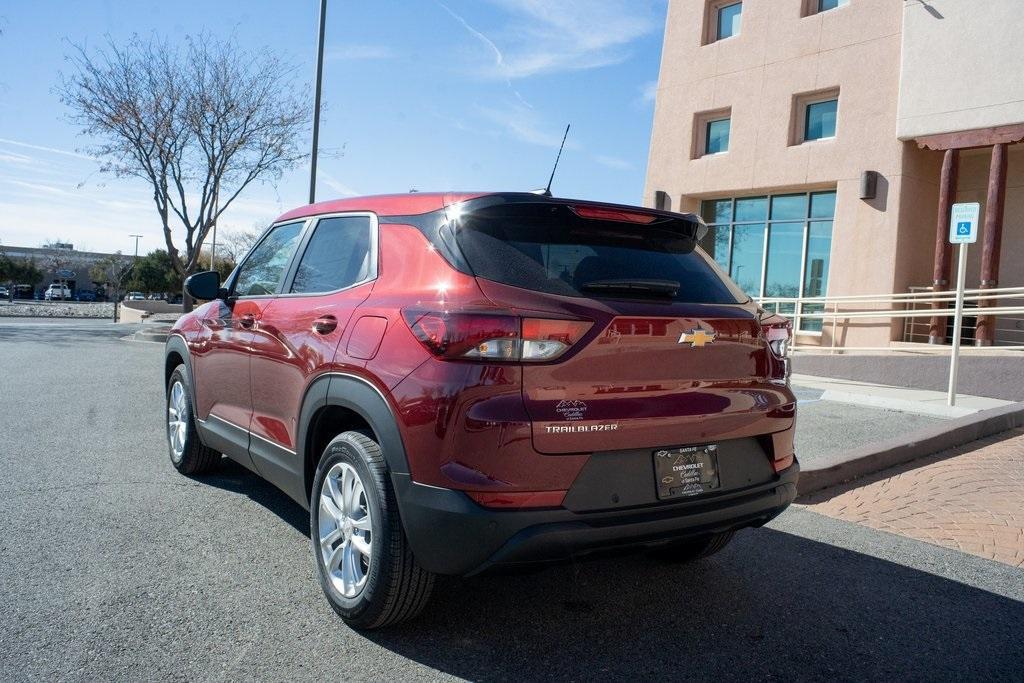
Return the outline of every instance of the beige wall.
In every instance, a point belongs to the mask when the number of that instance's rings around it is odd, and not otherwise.
[[[902,139],[926,135],[1024,122],[1024,3],[1020,0],[929,0],[903,3],[902,81],[899,100],[898,135]]]
[[[850,294],[893,291],[904,144],[896,139],[895,122],[899,83],[901,4],[888,0],[855,0],[848,5],[825,13],[802,17],[803,0],[745,0],[740,36],[701,46],[704,0],[672,0],[669,7],[648,169],[645,199],[652,204],[655,190],[667,191],[675,209],[696,210],[701,198],[829,187],[838,188],[828,292]],[[793,95],[834,87],[840,87],[836,138],[791,145]],[[694,113],[727,107],[733,110],[728,153],[691,159]],[[886,343],[891,335],[888,324],[851,325],[843,341],[868,345]],[[866,169],[880,172],[878,198],[870,201],[859,200],[860,176]],[[850,258],[866,252],[875,253],[875,258]]]

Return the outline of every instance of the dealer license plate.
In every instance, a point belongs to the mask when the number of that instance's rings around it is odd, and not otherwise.
[[[694,496],[720,488],[720,484],[717,457],[717,444],[698,446],[690,446],[657,450],[653,452],[654,467],[659,499]]]

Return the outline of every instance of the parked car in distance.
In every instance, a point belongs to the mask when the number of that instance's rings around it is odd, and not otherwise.
[[[95,291],[87,289],[80,289],[77,293],[75,298],[79,301],[84,302],[93,302],[97,301],[97,296]]]
[[[146,299],[145,295],[141,292],[133,291],[134,292],[129,292],[124,296],[124,301],[142,301]]]
[[[11,295],[10,290],[4,286],[0,286],[0,298],[5,299],[9,299]]]
[[[36,294],[33,286],[26,284],[16,284],[13,289],[13,299],[28,299],[30,300],[36,298]]]
[[[522,193],[476,194],[415,193],[334,201],[298,208],[278,218],[223,285],[215,271],[192,274],[185,286],[190,295],[206,302],[175,322],[165,347],[166,428],[170,461],[189,476],[213,469],[223,453],[263,476],[310,511],[311,548],[323,594],[346,623],[364,630],[415,617],[425,605],[437,574],[465,576],[634,548],[685,562],[720,551],[740,528],[763,526],[793,502],[799,470],[793,447],[797,401],[789,385],[791,323],[761,309],[697,245],[708,229],[696,215]],[[701,586],[671,584],[650,590],[700,592]],[[714,581],[714,569],[680,580]]]
[[[52,301],[53,300],[67,300],[71,299],[71,290],[65,285],[57,283],[52,283],[45,291],[43,296],[44,300]]]

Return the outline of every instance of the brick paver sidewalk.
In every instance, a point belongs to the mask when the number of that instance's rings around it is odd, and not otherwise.
[[[1019,567],[1024,567],[1024,429],[1016,429],[894,468],[864,480],[813,494],[803,501],[810,510],[871,527],[952,548]]]

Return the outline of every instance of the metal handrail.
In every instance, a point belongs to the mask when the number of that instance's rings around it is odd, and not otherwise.
[[[836,347],[838,321],[873,320],[904,320],[904,340],[913,343],[913,337],[921,338],[924,323],[919,319],[946,318],[955,316],[956,310],[952,306],[957,295],[954,290],[934,290],[928,287],[920,291],[896,293],[809,297],[765,297],[757,299],[759,304],[795,321],[808,320],[831,321],[832,345],[809,344],[794,348],[839,351],[850,349],[865,350],[907,350],[894,347]],[[1000,288],[975,288],[965,290],[964,302],[969,308],[970,318],[992,317],[1007,321],[1024,320],[1024,305],[1008,300],[1024,300],[1024,287],[1004,287]],[[1012,328],[1006,329],[999,328],[1002,333],[1002,346],[998,341],[994,346],[981,348],[1006,351],[1022,348],[1018,331]],[[971,326],[967,325],[964,329],[969,332]],[[816,312],[807,308],[820,308]]]
[[[862,300],[901,301],[907,298],[913,299],[948,296],[955,297],[956,290],[941,290],[937,292],[930,291],[919,292],[854,295],[808,297],[776,297],[768,296],[757,299],[762,302],[785,302],[818,303],[828,304],[837,302]],[[1008,293],[1016,293],[1024,296],[1024,287],[1007,287],[1003,288],[986,288],[964,289],[966,301],[966,295],[975,294]]]

